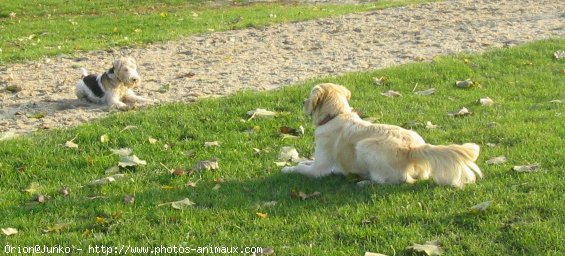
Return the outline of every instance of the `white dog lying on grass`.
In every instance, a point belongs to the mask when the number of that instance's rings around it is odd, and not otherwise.
[[[314,123],[317,127],[315,133],[315,160],[304,161],[293,167],[285,167],[282,171],[286,173],[298,173],[313,177],[325,176],[333,173],[346,174],[350,173],[359,175],[368,180],[362,181],[358,185],[374,183],[384,184],[399,183],[403,182],[412,183],[417,179],[427,179],[431,176],[436,183],[460,188],[469,183],[474,183],[477,177],[482,177],[481,171],[475,163],[479,154],[479,146],[472,143],[457,145],[438,146],[425,143],[423,139],[416,132],[396,126],[383,124],[374,124],[363,120],[353,111],[348,102],[351,95],[350,91],[344,87],[338,85],[326,83],[315,86],[312,90],[309,98],[304,103],[304,112],[312,117]]]

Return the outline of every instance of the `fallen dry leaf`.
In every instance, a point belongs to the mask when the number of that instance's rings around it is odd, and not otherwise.
[[[206,147],[219,147],[220,145],[221,144],[217,141],[214,141],[210,142],[205,142],[204,145]]]
[[[174,176],[182,176],[187,175],[188,172],[182,169],[173,169],[175,170],[171,170],[170,173]]]
[[[456,86],[460,88],[469,88],[477,85],[477,83],[469,79],[465,80],[459,81],[456,81]]]
[[[540,165],[536,163],[535,164],[525,165],[517,166],[513,166],[512,170],[516,171],[517,172],[534,172],[539,171]]]
[[[388,255],[377,253],[369,252],[365,252],[364,256],[386,256]]]
[[[197,182],[199,181],[194,181],[196,182],[188,182],[184,185],[187,187],[193,187],[193,188],[197,187]]]
[[[411,246],[406,247],[407,250],[411,250],[411,251],[419,253],[423,253],[426,255],[430,256],[437,255],[441,255],[443,252],[437,240],[433,240],[435,241],[428,241],[423,245],[418,244],[414,244]]]
[[[490,106],[494,105],[494,101],[490,98],[489,97],[479,98],[479,103],[483,106]]]
[[[398,97],[402,95],[399,92],[391,90],[389,90],[383,93],[380,94],[387,97]]]
[[[219,168],[218,160],[216,159],[213,159],[209,160],[204,160],[197,163],[196,164],[194,168],[195,169],[199,171],[206,170],[215,170]]]
[[[292,194],[292,196],[301,200],[307,200],[316,197],[320,196],[321,194],[320,192],[316,191],[310,194],[307,194],[301,191],[296,192],[295,190]]]
[[[171,205],[172,208],[180,210],[187,208],[192,205],[196,204],[187,198],[185,198],[183,199],[178,201],[170,202],[159,204],[157,205],[158,207],[167,205]]]
[[[146,161],[142,160],[140,160],[137,156],[133,155],[129,156],[120,156],[120,161],[119,159],[118,166],[121,167],[128,167],[142,165],[146,165]]]
[[[105,174],[108,175],[114,174],[119,172],[119,166],[113,166],[105,170]]]
[[[121,148],[119,149],[110,149],[112,153],[116,154],[120,156],[128,156],[132,154],[133,150],[130,148]]]
[[[420,91],[416,91],[415,94],[423,96],[431,95],[435,93],[436,91],[436,89],[435,88],[431,88],[426,90]]]
[[[275,112],[264,109],[263,109],[257,108],[259,109],[252,110],[247,112],[247,115],[251,117],[248,119],[258,119],[273,118],[277,116],[278,114]]]
[[[155,144],[158,140],[154,138],[150,137],[149,136],[148,141],[150,144]]]
[[[384,84],[387,82],[388,78],[385,76],[381,76],[383,77],[373,77],[373,83],[378,86],[386,85]]]
[[[46,227],[46,229],[41,230],[45,233],[58,233],[62,231],[66,226],[65,224],[54,224],[56,225],[51,225]]]
[[[7,228],[2,228],[1,230],[4,235],[9,236],[14,235],[18,233],[18,230],[14,228],[9,227]]]
[[[40,186],[38,182],[31,182],[26,189],[22,190],[30,194],[34,194],[40,191]]]
[[[448,116],[457,117],[461,117],[465,116],[472,115],[472,111],[471,113],[466,107],[464,107],[459,110],[454,112],[452,112],[448,113]]]
[[[71,140],[64,143],[65,147],[75,149],[79,147],[78,144],[74,143],[73,141],[74,139]]]
[[[486,161],[486,163],[492,165],[496,165],[501,164],[507,162],[507,158],[504,156],[496,156],[498,157],[493,157]]]
[[[480,203],[471,207],[470,208],[469,210],[473,213],[478,213],[486,211],[486,210],[492,203],[492,201],[486,201],[481,203]]]
[[[50,198],[49,196],[41,195],[36,195],[35,197],[34,195],[33,201],[35,201],[39,203],[43,203],[47,202]]]
[[[301,126],[298,128],[297,129],[286,126],[283,126],[279,128],[280,133],[284,135],[300,136],[304,135],[305,131],[303,126]]]
[[[124,132],[124,131],[138,128],[137,126],[133,125],[128,125],[121,130],[120,131],[120,132]]]
[[[559,104],[563,102],[560,100],[555,99],[555,100],[548,101],[551,103],[554,103]]]
[[[293,162],[298,160],[299,159],[300,159],[298,151],[293,147],[289,146],[283,146],[280,151],[279,153],[278,162],[284,162],[291,161]]]
[[[134,196],[128,195],[126,195],[123,200],[124,203],[127,204],[133,204],[135,200]]]
[[[425,128],[428,129],[436,129],[440,127],[437,125],[432,124],[431,121],[427,121],[426,124]]]
[[[126,174],[115,174],[113,175],[92,181],[88,184],[94,186],[108,184],[116,181],[125,177],[126,177]]]
[[[220,184],[216,184],[212,189],[212,190],[217,191],[221,188],[221,185]]]
[[[59,189],[59,194],[62,196],[66,197],[70,195],[70,190],[68,186],[64,186]]]
[[[103,143],[107,143],[109,140],[109,136],[106,134],[102,135],[100,137],[100,142]]]
[[[256,214],[258,217],[263,219],[268,218],[268,214],[266,213],[256,212]]]
[[[555,52],[554,51],[554,55],[555,59],[560,59],[565,57],[565,51],[563,50],[559,50]]]

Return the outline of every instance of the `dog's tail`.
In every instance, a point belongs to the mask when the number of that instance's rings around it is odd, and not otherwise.
[[[445,146],[441,145],[437,146],[428,144],[410,149],[409,158],[421,161],[427,161],[431,169],[430,174],[436,183],[445,185],[449,185],[460,188],[469,183],[474,183],[477,177],[482,178],[482,172],[475,163],[479,154],[480,148],[477,144],[471,143],[467,143],[462,145],[449,145]]]
[[[83,78],[89,75],[88,74],[88,73],[86,69],[84,68],[80,68],[81,76],[81,78]]]

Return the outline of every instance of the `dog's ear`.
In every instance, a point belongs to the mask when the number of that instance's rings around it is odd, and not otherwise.
[[[307,99],[304,103],[304,110],[305,114],[310,115],[312,115],[315,109],[319,107],[323,102],[324,96],[326,91],[319,85],[317,85],[311,91],[309,99]]]
[[[350,100],[351,98],[351,92],[346,88],[342,86],[339,86],[340,89],[342,94],[345,95],[347,100]]]
[[[117,59],[119,60],[115,60],[113,63],[113,65],[112,70],[114,71],[118,70],[119,71],[121,67],[122,63],[121,59]]]
[[[131,63],[136,66],[137,66],[137,64],[136,59],[130,56],[128,56],[126,60],[127,60],[127,62]]]

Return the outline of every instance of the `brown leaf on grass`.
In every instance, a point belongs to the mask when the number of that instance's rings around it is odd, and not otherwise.
[[[436,90],[435,88],[431,88],[426,90],[421,91],[417,91],[414,93],[418,95],[425,96],[435,94]]]
[[[386,256],[388,255],[377,253],[369,252],[365,252],[364,256]]]
[[[40,203],[44,203],[48,201],[50,198],[49,196],[43,195],[37,195],[33,197],[33,201]]]
[[[146,161],[140,159],[136,156],[134,155],[130,155],[132,156],[120,156],[120,161],[119,159],[118,166],[121,167],[131,167],[141,165],[145,165],[147,164]]]
[[[373,77],[373,83],[378,86],[381,86],[385,85],[388,80],[389,79],[385,76],[380,76],[382,77]]]
[[[396,97],[403,96],[397,91],[389,90],[383,93],[380,94],[387,97]]]
[[[169,172],[174,176],[184,176],[191,173],[192,172],[181,169],[174,169]]]
[[[425,128],[428,129],[436,129],[440,127],[440,126],[432,124],[431,121],[427,121],[426,124]]]
[[[2,233],[6,236],[9,236],[14,235],[18,233],[18,230],[14,228],[9,227],[7,228],[3,228],[1,229]]]
[[[100,136],[100,142],[103,143],[107,143],[109,140],[109,136],[106,134],[104,134]]]
[[[112,153],[116,154],[120,156],[128,156],[132,154],[133,150],[130,148],[121,148],[119,149],[110,149]]]
[[[191,181],[190,181],[186,183],[185,186],[186,187],[190,187],[194,188],[197,187],[197,183],[198,181],[193,182]]]
[[[42,230],[45,233],[60,233],[66,226],[66,224],[56,224],[48,226],[46,228]]]
[[[280,133],[284,136],[285,135],[297,136],[301,136],[305,133],[303,125],[298,128],[292,128],[287,126],[283,126],[279,128]]]
[[[493,157],[486,161],[486,163],[492,165],[496,165],[500,164],[505,163],[507,162],[507,158],[504,156],[496,156],[498,157]]]
[[[221,144],[217,141],[213,141],[209,142],[205,142],[204,145],[206,147],[219,147],[220,145]]]
[[[128,125],[121,130],[119,131],[122,132],[123,132],[127,130],[137,129],[138,127],[134,125]]]
[[[35,194],[40,191],[40,186],[38,182],[31,182],[26,189],[23,189],[23,191],[28,193],[31,194]]]
[[[427,241],[424,245],[418,244],[414,244],[411,246],[406,247],[406,249],[417,253],[424,253],[424,254],[429,256],[440,255],[444,252],[443,251],[440,246],[439,241],[435,240],[433,241]]]
[[[557,50],[559,51],[555,51],[554,54],[555,59],[558,59],[565,58],[565,51],[563,50]]]
[[[196,164],[194,168],[195,169],[199,171],[206,170],[215,170],[219,168],[218,160],[216,159],[212,159],[208,160],[204,160],[197,163]]]
[[[174,209],[176,209],[181,210],[189,207],[195,204],[194,202],[187,198],[185,198],[179,201],[169,202],[156,205],[159,207],[162,206],[169,205]]]
[[[473,113],[469,111],[466,107],[464,107],[460,109],[460,110],[448,113],[448,116],[457,117],[461,117],[466,116],[474,114]]]
[[[479,103],[483,106],[490,106],[494,105],[494,101],[489,97],[479,98]]]
[[[469,208],[469,210],[473,213],[478,213],[486,211],[486,210],[492,203],[492,201],[487,201],[480,203]]]
[[[78,144],[74,143],[74,137],[72,140],[68,141],[65,142],[64,146],[68,148],[75,149],[77,149],[79,147]]]
[[[479,86],[479,83],[470,79],[465,79],[467,80],[457,81],[455,83],[458,88],[468,88],[472,87]]]
[[[149,136],[148,141],[150,144],[155,144],[158,140],[154,138],[150,137]]]
[[[59,189],[59,194],[62,196],[66,197],[70,195],[70,190],[68,186],[64,186]]]
[[[264,219],[268,218],[268,214],[266,213],[256,212],[256,216],[257,216],[262,219]]]
[[[250,116],[249,120],[254,119],[264,119],[273,118],[277,116],[278,114],[275,112],[264,109],[258,108],[257,109],[248,111],[246,115]]]
[[[131,195],[126,195],[123,200],[124,203],[127,204],[133,204],[135,200],[135,197]]]
[[[540,165],[536,163],[534,164],[525,165],[517,166],[513,166],[512,170],[516,171],[517,172],[534,172],[539,171]]]
[[[212,190],[217,191],[221,188],[221,185],[220,184],[216,184],[212,189]]]
[[[92,181],[87,184],[94,186],[95,186],[107,184],[114,182],[127,176],[125,175],[127,174],[115,174],[110,176],[95,180]]]
[[[307,194],[301,191],[293,191],[292,193],[292,197],[302,200],[306,200],[320,196],[321,194],[320,192],[316,191],[310,194]]]

